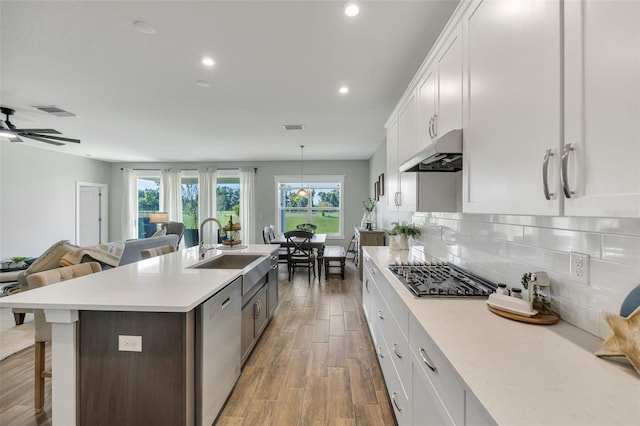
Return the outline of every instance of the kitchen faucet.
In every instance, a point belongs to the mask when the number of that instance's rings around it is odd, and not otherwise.
[[[219,229],[223,229],[221,224],[217,219],[212,217],[213,218],[208,218],[202,221],[199,232],[200,239],[199,244],[199,257],[203,259],[207,250],[204,246],[204,238],[203,231],[204,225],[208,222],[213,221],[217,223],[219,227]]]

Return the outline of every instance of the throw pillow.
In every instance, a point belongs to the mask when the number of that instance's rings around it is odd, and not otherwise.
[[[158,230],[152,235],[152,237],[165,236],[166,234],[166,229],[162,228]]]
[[[48,270],[58,268],[60,259],[66,254],[71,251],[79,248],[80,247],[70,244],[67,240],[63,240],[56,243],[47,250],[25,270],[25,276],[30,274]]]

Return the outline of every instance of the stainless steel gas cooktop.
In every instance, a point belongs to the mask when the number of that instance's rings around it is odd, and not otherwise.
[[[476,276],[454,265],[444,262],[412,262],[408,263],[398,263],[387,266],[407,288],[417,297],[481,297],[486,298],[495,291],[497,285],[485,279]]]

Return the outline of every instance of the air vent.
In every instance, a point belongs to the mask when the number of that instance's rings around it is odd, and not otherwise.
[[[284,124],[283,127],[286,131],[297,130],[303,130],[304,128],[305,127],[301,124]]]
[[[66,111],[54,106],[35,106],[33,107],[41,111],[54,115],[58,117],[71,117],[76,116],[76,115],[70,112]]]

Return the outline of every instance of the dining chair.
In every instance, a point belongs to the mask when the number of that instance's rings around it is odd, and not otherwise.
[[[316,261],[316,256],[313,250],[310,246],[310,240],[313,235],[311,232],[297,230],[287,232],[284,234],[287,241],[288,264],[289,276],[289,282],[297,267],[303,267],[308,268],[308,274],[309,284],[311,281],[311,270],[316,277],[315,267]]]
[[[166,245],[164,246],[142,250],[140,251],[141,259],[147,259],[158,256],[175,252],[176,250],[175,246],[171,245]]]
[[[51,324],[47,322],[44,313],[43,309],[34,309],[35,337],[34,387],[34,408],[36,413],[40,413],[44,405],[44,379],[52,376],[51,370],[45,370],[45,343],[51,341]],[[28,288],[32,289],[64,281],[78,277],[101,271],[101,265],[97,262],[88,262],[75,265],[53,269],[32,274],[26,277]]]
[[[275,234],[275,225],[269,225],[264,227],[263,233],[263,237],[265,240],[265,244],[271,244],[276,239]],[[288,253],[287,249],[279,245],[278,252],[278,263],[286,263],[288,266]]]

